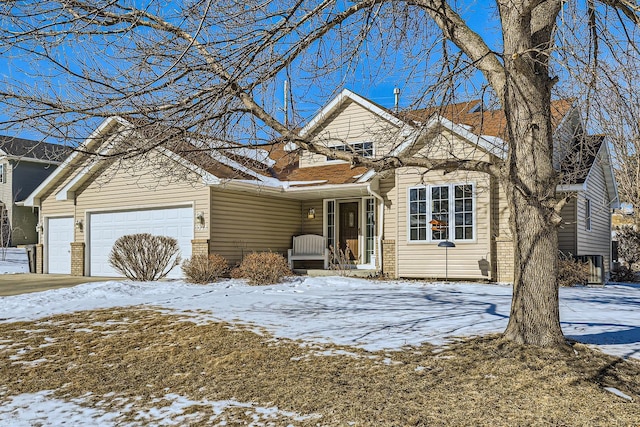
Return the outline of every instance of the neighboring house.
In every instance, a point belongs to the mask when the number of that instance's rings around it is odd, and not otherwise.
[[[434,171],[406,167],[380,173],[298,149],[293,144],[275,143],[268,151],[201,141],[196,136],[184,134],[144,156],[127,160],[100,160],[75,152],[29,196],[24,205],[39,207],[43,229],[39,270],[46,272],[64,272],[79,275],[115,275],[106,259],[116,237],[133,232],[149,232],[177,237],[184,258],[196,253],[219,253],[235,264],[247,251],[268,250],[285,253],[296,234],[317,234],[325,236],[328,246],[343,248],[349,244],[353,266],[396,277],[445,278],[445,250],[437,244],[449,240],[457,246],[448,250],[449,274],[451,278],[499,281],[513,281],[513,249],[506,198],[496,179],[480,172]],[[374,157],[407,153],[417,156],[449,156],[489,160],[505,157],[504,116],[501,111],[483,111],[479,100],[439,109],[421,110],[401,117],[345,89],[316,115],[300,132],[325,145]],[[554,102],[556,165],[566,180],[557,190],[575,195],[562,212],[566,217],[561,227],[560,249],[575,255],[602,255],[607,270],[610,261],[609,208],[617,206],[617,193],[606,146],[601,137],[584,137],[579,111],[570,101]],[[113,118],[106,120],[85,142],[82,150],[102,154],[152,144],[167,136],[167,131],[135,130],[125,119]],[[201,149],[214,145],[217,149],[208,154]],[[577,149],[580,145],[589,147],[588,155]],[[432,230],[433,223],[446,225]],[[305,261],[306,266],[323,266]]]
[[[37,214],[33,208],[21,206],[21,202],[46,178],[55,170],[67,153],[66,148],[59,145],[6,136],[0,136],[0,243],[4,246],[11,246],[37,243],[37,234],[36,230]]]

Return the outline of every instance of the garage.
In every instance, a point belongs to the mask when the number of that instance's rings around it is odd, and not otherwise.
[[[63,217],[59,218],[47,218],[46,222],[47,264],[47,272],[54,274],[70,274],[71,270],[71,243],[74,239],[74,222],[72,217]]]
[[[88,217],[87,256],[89,260],[89,276],[122,276],[110,266],[108,259],[112,246],[119,237],[130,234],[147,233],[172,237],[177,239],[183,259],[189,258],[191,254],[191,241],[194,237],[194,213],[192,206],[177,207],[90,213]],[[181,268],[177,267],[172,270],[168,277],[181,277],[182,273]]]

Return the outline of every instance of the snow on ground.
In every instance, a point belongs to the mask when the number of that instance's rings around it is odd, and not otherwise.
[[[491,284],[437,283],[398,281],[378,281],[340,277],[298,278],[270,286],[249,286],[239,280],[226,280],[210,285],[193,285],[178,281],[151,283],[113,281],[83,284],[75,287],[0,298],[0,322],[38,319],[46,316],[90,309],[136,305],[156,306],[194,316],[196,321],[220,320],[264,328],[275,336],[317,342],[328,342],[358,346],[369,350],[394,349],[426,342],[438,345],[453,337],[499,332],[506,328],[511,298],[511,286]],[[560,304],[562,327],[568,337],[596,346],[608,353],[624,357],[640,358],[640,284],[612,284],[602,288],[560,288]],[[0,408],[0,425],[54,425],[62,419],[73,420],[73,424],[116,425],[115,414],[54,399],[45,391],[37,394],[14,396]],[[175,405],[145,415],[154,424],[168,425],[187,420],[180,417],[185,407],[184,397],[174,396]],[[269,424],[267,415],[279,410],[241,402],[205,402],[223,409],[228,405],[252,408],[256,426]]]
[[[220,320],[263,327],[277,337],[360,346],[368,350],[395,349],[424,342],[442,344],[452,337],[477,335],[501,331],[506,327],[511,299],[511,286],[493,284],[435,283],[399,281],[377,281],[337,277],[301,277],[273,286],[249,286],[240,280],[227,280],[205,286],[189,284],[179,281],[149,283],[118,281],[90,283],[74,287],[0,298],[0,315],[3,322],[38,319],[46,316],[90,309],[136,305],[151,305],[178,311],[200,310],[196,313],[186,313],[199,321]],[[568,337],[600,347],[605,352],[619,356],[640,358],[640,284],[612,284],[602,288],[560,288],[560,304],[562,327]]]
[[[21,248],[0,248],[0,274],[28,273],[29,271],[27,253],[25,249]]]

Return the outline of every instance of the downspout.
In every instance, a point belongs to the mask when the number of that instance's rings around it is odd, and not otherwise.
[[[377,258],[379,261],[380,269],[378,270],[382,271],[382,241],[384,226],[384,199],[377,193],[371,188],[371,182],[367,186],[367,192],[379,201],[379,218],[378,222],[379,228],[377,235]]]

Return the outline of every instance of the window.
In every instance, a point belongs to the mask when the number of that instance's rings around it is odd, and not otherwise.
[[[410,241],[435,241],[450,240],[461,241],[474,239],[475,219],[473,189],[473,184],[452,184],[445,185],[409,188],[408,232]]]
[[[359,155],[365,157],[373,157],[373,142],[363,142],[361,143],[356,143],[331,147],[330,148],[337,150]],[[337,160],[331,157],[327,157],[327,161]]]
[[[0,164],[0,183],[6,183],[6,169],[4,164]]]
[[[366,207],[366,213],[365,211],[366,218],[365,241],[365,263],[368,264],[373,263],[375,259],[374,251],[375,247],[374,243],[375,239],[375,203],[373,199],[365,199]]]
[[[591,229],[591,204],[589,199],[585,199],[585,229],[588,231],[592,230]]]
[[[425,241],[427,238],[427,211],[426,188],[411,188],[409,191],[409,239],[412,241]]]
[[[326,202],[327,222],[327,247],[331,247],[335,248],[335,233],[336,229],[335,218],[335,201],[331,200]]]

